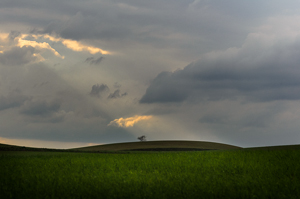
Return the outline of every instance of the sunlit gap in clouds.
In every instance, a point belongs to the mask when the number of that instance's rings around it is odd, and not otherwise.
[[[9,33],[0,33],[0,39],[3,40],[4,40],[8,37]]]
[[[46,34],[21,34],[14,38],[14,42],[12,45],[9,41],[9,33],[0,33],[0,38],[1,42],[0,49],[0,53],[4,53],[5,51],[10,49],[12,47],[16,46],[21,48],[24,46],[28,47],[29,46],[39,49],[45,49],[49,50],[56,56],[62,59],[66,58],[65,57],[59,53],[48,43],[44,41],[42,42],[31,40],[29,38],[37,40],[40,39],[46,39],[56,43],[60,42],[66,47],[74,51],[86,51],[92,54],[100,53],[101,54],[113,54],[110,52],[93,46],[87,45],[84,44],[78,41],[56,37]],[[44,61],[43,57],[41,55],[37,54],[35,55],[40,58],[39,61]],[[3,42],[5,46],[2,45]]]
[[[100,53],[103,54],[112,54],[111,52],[103,50],[103,49],[92,46],[85,45],[78,41],[68,39],[64,39],[60,37],[54,37],[50,35],[46,34],[44,35],[33,35],[33,37],[35,37],[37,39],[41,37],[46,38],[44,39],[48,39],[51,41],[56,42],[60,42],[68,48],[74,51],[87,51],[92,54]]]
[[[152,118],[154,116],[150,115],[146,115],[142,116],[136,115],[134,117],[122,118],[122,117],[118,119],[116,119],[112,121],[107,125],[110,126],[114,126],[127,128],[128,127],[133,127],[135,123],[136,123],[142,120],[148,120]]]
[[[49,43],[45,42],[38,42],[34,41],[26,40],[23,39],[25,35],[22,36],[22,37],[18,39],[18,42],[17,47],[18,45],[21,49],[24,46],[30,46],[36,48],[48,49],[49,50],[53,52],[56,56],[61,58],[64,59],[65,57],[59,54],[55,49],[51,47]]]
[[[0,43],[1,41],[0,46],[0,52],[1,54],[4,53],[5,46],[2,45],[2,44],[7,42],[8,40],[8,38],[9,34],[7,33],[0,33]]]

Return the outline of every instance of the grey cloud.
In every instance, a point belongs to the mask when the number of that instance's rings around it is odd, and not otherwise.
[[[118,89],[113,92],[115,93],[111,93],[108,97],[109,99],[113,99],[122,97],[127,95],[127,93],[126,92],[122,94],[120,94],[120,90]]]
[[[36,49],[30,46],[26,47],[25,46],[21,48],[18,47],[14,47],[8,51],[4,51],[3,53],[0,53],[0,63],[4,65],[20,65],[27,64],[33,62],[37,60],[37,57],[33,56],[36,51]]]
[[[100,95],[102,92],[109,91],[109,87],[105,84],[100,84],[102,85],[96,84],[98,85],[93,85],[92,88],[91,92],[90,90],[90,95],[96,97],[100,97]]]
[[[21,34],[21,32],[17,31],[11,31],[9,34],[8,38],[10,38],[8,39],[12,41],[13,40]]]
[[[64,16],[69,15],[73,15],[77,13],[85,4],[74,4],[76,3],[71,4],[61,1],[60,2],[54,1],[49,2],[43,1],[39,2],[34,0],[17,0],[12,2],[10,1],[0,1],[0,9],[4,11],[0,11],[0,21],[5,22],[9,22],[17,27],[21,24],[26,24],[30,27],[40,27],[53,21],[57,20],[61,20]]]
[[[241,128],[249,127],[253,127],[260,128],[267,127],[267,123],[268,125],[272,116],[271,114],[249,114],[235,120],[232,119],[232,116],[228,115],[218,115],[216,112],[215,114],[211,114],[205,115],[199,119],[200,124],[220,125],[226,125],[237,126]]]
[[[199,120],[200,123],[203,123],[216,124],[216,123],[221,124],[225,123],[225,118],[223,117],[212,115],[206,115],[202,117]]]
[[[216,53],[209,54],[203,57],[198,61],[190,64],[183,69],[172,72],[162,72],[152,81],[145,94],[140,100],[141,103],[172,102],[181,102],[189,98],[197,101],[216,100],[244,98],[242,99],[253,101],[295,100],[300,100],[300,70],[299,68],[300,58],[299,54],[300,50],[300,41],[287,44],[280,44],[280,42],[268,47],[263,46],[248,46],[246,45],[242,48]]]
[[[44,2],[28,1],[15,1],[12,3],[0,3],[0,8],[23,8],[32,9],[33,11],[40,10],[48,17],[40,16],[34,17],[29,15],[11,16],[8,18],[12,21],[25,21],[33,27],[38,26],[33,32],[38,33],[55,33],[65,38],[78,40],[89,39],[111,40],[118,41],[131,40],[150,44],[163,46],[166,44],[183,48],[183,41],[186,49],[193,48],[199,51],[205,42],[205,48],[211,50],[221,46],[223,49],[230,46],[238,44],[244,39],[250,28],[261,23],[262,19],[284,9],[288,10],[292,13],[298,13],[296,9],[300,3],[296,1],[288,4],[277,1],[275,3],[266,1],[260,2],[241,2],[234,0],[228,1],[224,3],[216,0],[210,1],[182,1],[144,2],[128,0],[124,1],[100,1],[73,2],[71,3],[66,1]],[[172,39],[167,37],[175,32],[186,36],[185,38],[177,39]],[[202,43],[195,42],[195,37]],[[65,16],[60,19],[54,16]],[[40,28],[44,30],[37,30]]]
[[[48,116],[59,110],[61,106],[61,103],[58,101],[47,102],[46,100],[30,100],[25,103],[20,112],[23,114],[31,116]]]
[[[121,88],[121,84],[120,84],[117,82],[115,82],[113,86],[115,86],[113,87],[117,89]]]
[[[174,76],[181,71],[177,71],[176,73],[167,72],[163,72],[158,75],[151,83],[151,84],[147,89],[145,95],[141,98],[140,103],[144,103],[163,102],[179,102],[183,101],[188,97],[191,92],[189,87],[187,86],[185,82],[179,81],[180,79]]]
[[[16,129],[5,130],[1,131],[1,137],[15,138],[47,140],[55,141],[72,142],[79,142],[102,143],[130,142],[136,140],[136,136],[131,133],[125,129],[118,128],[114,127],[99,126],[99,121],[92,123],[87,124],[81,120],[72,123],[64,122],[59,125],[55,125],[47,123],[43,124],[44,126],[41,128],[22,128],[15,130]],[[35,123],[30,126],[35,126]]]
[[[199,49],[195,42],[196,36],[199,40],[199,32],[202,38],[201,41],[207,41],[206,44],[211,50],[214,46],[222,44],[226,46],[244,38],[246,31],[242,26],[238,26],[241,22],[235,19],[234,24],[231,17],[223,17],[221,23],[213,19],[221,17],[217,14],[220,8],[213,4],[210,5],[209,10],[204,13],[199,15],[204,10],[196,10],[192,12],[188,9],[189,5],[192,1],[183,3],[181,2],[160,2],[158,6],[152,2],[144,5],[137,2],[122,2],[124,1],[105,4],[97,4],[92,7],[88,7],[84,10],[82,9],[75,14],[71,15],[67,21],[60,21],[54,20],[45,27],[38,33],[58,34],[62,37],[76,40],[91,39],[96,39],[123,42],[122,46],[130,43],[123,41],[129,41],[149,44],[161,47],[167,44],[169,46],[183,47],[182,42],[185,41],[185,47],[193,47]],[[171,38],[174,32],[186,36],[180,40]],[[130,10],[130,6],[133,8],[139,9],[142,11],[134,11]],[[95,8],[102,10],[94,13]],[[231,11],[225,14],[230,16]],[[187,13],[179,16],[178,13]],[[240,35],[232,34],[234,31]],[[251,20],[250,16],[248,19]]]
[[[90,13],[84,13],[80,11],[75,14],[76,15],[71,16],[68,21],[57,21],[49,23],[48,25],[41,30],[35,30],[34,29],[35,33],[59,34],[61,37],[71,39],[77,40],[88,39],[102,39],[106,40],[119,39],[130,37],[133,33],[130,29],[115,18],[115,17],[107,15],[100,14],[94,15],[90,15]],[[102,20],[101,17],[106,18],[106,20]]]
[[[28,100],[30,98],[22,94],[21,93],[20,91],[16,90],[12,92],[8,94],[10,95],[4,96],[0,96],[0,111],[3,110],[16,107],[19,107],[24,104],[24,102]]]
[[[85,62],[89,62],[95,59],[93,58],[95,57],[89,57],[87,58],[86,58]]]
[[[88,57],[85,61],[85,63],[88,63],[92,65],[97,65],[101,63],[101,61],[105,58],[101,56],[102,57],[100,57],[96,59],[93,57]]]
[[[154,106],[154,108],[152,108],[145,113],[144,115],[168,115],[177,114],[179,110],[179,107],[175,104],[170,103],[168,104],[163,104],[159,106]]]

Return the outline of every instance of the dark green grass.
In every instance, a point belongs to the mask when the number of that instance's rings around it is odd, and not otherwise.
[[[300,198],[300,150],[233,150],[227,151],[179,152],[144,152],[121,154],[99,154],[55,152],[0,152],[0,199],[13,198],[113,198],[243,198]]]

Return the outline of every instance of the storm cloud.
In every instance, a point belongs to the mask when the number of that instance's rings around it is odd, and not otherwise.
[[[142,103],[152,103],[183,102],[189,98],[193,98],[198,101],[221,100],[242,98],[247,101],[262,101],[285,100],[300,100],[300,72],[299,68],[300,58],[300,40],[296,39],[289,43],[283,43],[279,40],[265,46],[264,35],[250,35],[241,48],[233,48],[223,51],[208,53],[195,62],[190,64],[184,68],[173,72],[162,72],[153,80],[140,101]],[[256,43],[262,42],[262,45],[250,45],[255,42]]]

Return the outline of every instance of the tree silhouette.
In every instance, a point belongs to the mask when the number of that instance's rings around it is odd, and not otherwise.
[[[141,141],[146,141],[146,136],[143,135],[143,136],[136,138],[139,139]]]

